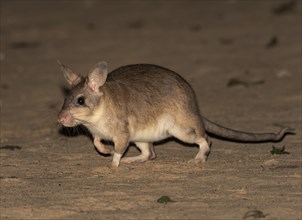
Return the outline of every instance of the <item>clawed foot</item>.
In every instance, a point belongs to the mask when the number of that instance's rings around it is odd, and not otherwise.
[[[206,162],[207,158],[205,157],[203,158],[195,158],[188,161],[188,163],[193,164],[202,164]]]
[[[140,156],[130,157],[126,157],[121,159],[121,162],[124,163],[134,163],[138,162],[141,163],[146,161],[150,159],[149,158],[144,156],[138,155]]]

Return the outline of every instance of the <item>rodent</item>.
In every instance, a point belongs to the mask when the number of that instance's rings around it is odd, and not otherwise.
[[[205,162],[210,151],[210,142],[207,133],[235,141],[251,142],[280,141],[287,133],[293,133],[294,129],[286,127],[276,134],[272,133],[251,133],[233,130],[214,123],[201,115],[195,94],[189,83],[178,74],[166,68],[149,64],[141,64],[122,66],[107,74],[107,63],[103,61],[96,64],[86,77],[79,75],[58,61],[60,67],[67,81],[71,86],[71,91],[66,97],[61,111],[58,116],[58,122],[67,127],[71,127],[82,124],[90,131],[94,139],[94,145],[100,153],[113,155],[112,166],[117,168],[121,162],[143,162],[156,157],[152,143],[172,136],[185,142],[199,144],[199,152],[190,162]],[[130,142],[134,142],[141,152],[140,156],[132,157],[122,157]],[[114,141],[114,150],[101,143],[102,139]]]

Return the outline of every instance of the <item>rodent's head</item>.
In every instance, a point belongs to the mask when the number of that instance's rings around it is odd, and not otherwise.
[[[74,72],[64,65],[58,61],[65,78],[71,87],[71,91],[65,98],[63,106],[58,116],[58,122],[67,127],[72,127],[87,122],[91,116],[95,108],[99,103],[103,93],[99,88],[104,85],[107,77],[107,63],[103,61],[96,64],[96,66],[90,72],[86,78]]]

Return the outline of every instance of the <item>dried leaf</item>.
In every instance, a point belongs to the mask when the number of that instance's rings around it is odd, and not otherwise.
[[[274,148],[270,151],[272,155],[276,154],[280,155],[281,154],[291,154],[289,152],[285,151],[285,146],[280,147],[282,148],[278,148],[274,146],[272,147]]]
[[[283,3],[279,4],[277,7],[273,8],[272,12],[277,15],[286,13],[291,11],[295,8],[297,4],[297,0],[290,0],[290,1]]]
[[[228,88],[231,87],[239,85],[243,85],[245,87],[253,86],[255,85],[259,85],[265,83],[265,80],[260,80],[252,82],[244,81],[236,78],[232,78],[228,81],[227,86]]]
[[[174,202],[172,199],[171,200],[169,196],[162,196],[156,201],[159,203],[166,204],[170,202]]]
[[[243,218],[243,220],[251,219],[255,219],[264,218],[268,215],[265,215],[262,211],[258,210],[251,210],[253,211],[249,211],[246,213],[245,214]]]
[[[275,36],[274,35],[266,45],[266,48],[269,49],[274,47],[278,45],[278,38]]]

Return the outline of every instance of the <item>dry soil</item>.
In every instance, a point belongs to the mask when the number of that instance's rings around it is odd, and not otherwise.
[[[1,1],[1,149],[1,219],[256,219],[301,219],[301,54],[301,1],[136,1]],[[280,143],[235,143],[213,138],[212,150],[207,164],[199,165],[186,163],[198,152],[197,146],[189,146],[172,139],[156,145],[157,158],[149,162],[137,164],[123,164],[117,169],[110,168],[112,157],[103,157],[96,152],[90,139],[84,132],[77,133],[62,131],[55,118],[63,102],[66,85],[57,64],[58,59],[79,73],[86,74],[95,63],[102,60],[108,61],[110,71],[122,65],[138,63],[150,63],[164,66],[177,72],[190,82],[196,92],[202,113],[212,120],[235,129],[258,132],[277,132],[281,126],[288,126],[296,129],[296,134],[286,136]],[[272,146],[285,148],[289,154],[271,155]],[[168,196],[173,202],[161,203],[157,201],[162,196]],[[138,154],[137,149],[131,146],[126,156]]]

